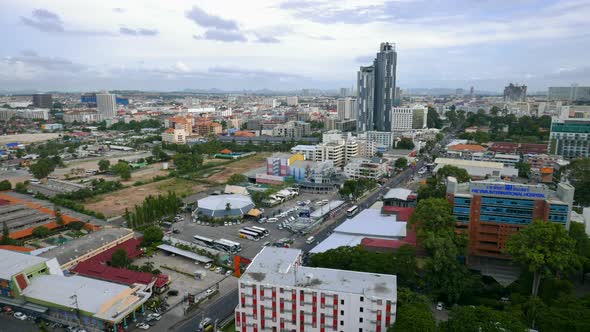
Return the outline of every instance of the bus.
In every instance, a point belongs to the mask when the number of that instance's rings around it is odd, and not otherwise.
[[[255,226],[254,226],[250,227],[250,228],[260,231],[262,231],[264,235],[264,237],[269,236],[269,231],[266,229],[261,227]]]
[[[259,241],[260,237],[259,234],[245,229],[240,229],[239,234],[240,238],[244,238],[255,241]]]
[[[199,243],[209,247],[213,247],[215,241],[209,238],[197,235],[196,235],[192,238],[194,238],[195,242]]]
[[[214,241],[213,247],[217,249],[225,251],[234,254],[240,251],[241,251],[241,245],[240,243],[224,239],[220,239]]]
[[[347,217],[350,218],[357,214],[359,211],[359,207],[356,205],[353,206],[347,210]]]
[[[262,230],[257,229],[253,227],[244,227],[243,229],[248,231],[251,232],[258,234],[259,238],[262,238],[266,236],[265,232]]]

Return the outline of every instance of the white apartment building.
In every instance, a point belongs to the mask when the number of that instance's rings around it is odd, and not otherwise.
[[[105,92],[97,93],[96,96],[97,104],[97,108],[99,115],[102,119],[110,119],[116,117],[116,95]]]
[[[351,179],[368,178],[372,179],[377,180],[385,175],[387,171],[386,164],[381,162],[381,160],[373,160],[366,158],[354,158],[344,166],[344,172],[345,176]]]
[[[87,110],[76,110],[68,111],[63,114],[63,118],[64,122],[69,123],[77,122],[78,123],[91,123],[100,121],[98,113],[95,110],[89,109]]]
[[[24,118],[22,119],[45,120],[49,120],[49,109],[22,109],[18,110],[10,109],[0,109],[0,120],[6,121],[13,117]]]
[[[356,119],[357,117],[357,102],[356,98],[346,97],[348,98],[341,98],[336,100],[337,108],[337,114],[339,120],[343,120]]]
[[[298,97],[296,96],[288,96],[290,97],[286,97],[286,101],[287,105],[292,106],[297,106],[298,104]]]
[[[180,128],[169,128],[163,132],[162,135],[162,141],[171,143],[182,144],[186,144],[187,134],[185,130]]]
[[[332,142],[330,143],[324,143],[316,145],[316,149],[315,154],[314,161],[322,161],[329,160],[333,161],[335,167],[341,168],[345,165],[346,161],[345,151],[345,144]]]
[[[391,131],[395,133],[403,132],[412,128],[413,110],[412,108],[401,108],[395,107],[391,109]]]
[[[305,160],[314,161],[315,161],[316,147],[316,145],[297,145],[290,149],[292,153],[295,154],[299,153],[305,156]]]
[[[358,135],[360,136],[358,137],[371,141],[375,142],[380,145],[387,147],[389,149],[392,147],[395,139],[395,137],[394,133],[390,132],[371,131],[367,131]]]
[[[277,107],[279,104],[276,99],[272,98],[264,98],[262,102],[263,105],[269,106],[273,108]]]
[[[270,331],[321,332],[333,331],[348,332],[384,332],[395,322],[397,297],[397,281],[395,275],[390,275],[301,266],[302,258],[302,251],[297,249],[264,247],[253,260],[239,280],[239,302],[235,310],[235,319],[236,331],[247,332]]]

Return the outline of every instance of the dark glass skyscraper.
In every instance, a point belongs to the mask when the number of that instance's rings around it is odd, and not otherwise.
[[[374,130],[381,131],[391,131],[392,125],[391,120],[391,109],[394,105],[396,90],[396,76],[397,54],[395,48],[395,44],[385,42],[380,44],[380,50],[377,55],[372,66],[360,68],[357,78],[358,92],[358,106],[359,118],[357,128],[358,131]],[[372,84],[369,83],[372,77]],[[372,103],[372,107],[368,106]]]
[[[361,67],[357,75],[358,98],[357,99],[357,131],[362,132],[374,130],[373,118],[374,108],[374,66],[368,66],[366,67]]]

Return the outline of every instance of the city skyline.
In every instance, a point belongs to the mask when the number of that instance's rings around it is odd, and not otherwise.
[[[78,91],[127,89],[161,91],[192,89],[248,90],[267,89],[287,91],[306,88],[333,89],[354,84],[359,67],[373,61],[375,47],[386,41],[395,43],[398,53],[398,72],[397,85],[403,89],[428,88],[468,88],[475,85],[475,90],[499,92],[510,82],[526,84],[530,91],[546,91],[549,86],[568,86],[572,83],[590,85],[590,69],[584,61],[590,56],[587,46],[590,38],[585,32],[590,24],[586,19],[590,11],[589,1],[522,1],[511,3],[456,1],[429,2],[421,1],[341,1],[336,4],[328,1],[259,1],[239,2],[223,1],[125,2],[107,1],[84,3],[69,1],[25,1],[14,3],[2,1],[0,15],[2,49],[0,53],[0,91],[36,90],[41,91]]]

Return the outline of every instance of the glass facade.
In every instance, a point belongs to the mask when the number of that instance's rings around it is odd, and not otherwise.
[[[455,197],[454,202],[453,210],[453,214],[459,222],[469,222],[471,199],[472,198],[460,197]]]

